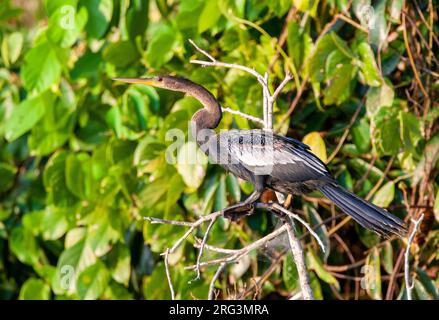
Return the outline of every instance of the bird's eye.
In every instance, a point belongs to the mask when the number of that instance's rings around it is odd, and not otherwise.
[[[158,77],[157,80],[158,81],[160,82],[164,80],[163,79],[162,77]]]

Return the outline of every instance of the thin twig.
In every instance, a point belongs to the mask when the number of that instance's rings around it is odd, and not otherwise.
[[[215,286],[216,279],[217,280],[225,268],[226,267],[226,263],[221,263],[211,281],[209,288],[208,296],[208,300],[213,300],[214,296]]]
[[[198,280],[200,277],[200,264],[204,248],[206,244],[208,236],[212,227],[215,222],[217,218],[217,216],[215,216],[210,222],[207,228],[199,249],[199,254],[197,258],[197,262],[196,266],[197,275],[195,279],[192,281]]]
[[[287,226],[287,230],[289,242],[295,263],[297,268],[302,294],[304,300],[314,300],[313,292],[310,286],[310,282],[308,273],[306,268],[304,255],[303,250],[300,244],[300,242],[296,237],[294,233],[294,223],[292,219],[288,216],[288,221],[284,224]]]
[[[402,29],[404,42],[407,50],[407,54],[417,83],[418,83],[421,90],[424,95],[425,99],[429,100],[430,99],[428,94],[419,76],[419,74],[415,64],[410,46],[410,45],[406,28],[406,16],[404,13],[402,16],[402,24],[403,28]]]
[[[244,118],[249,120],[260,124],[265,125],[264,121],[258,118],[244,113],[239,111],[228,108],[222,107],[222,111],[225,112],[231,113],[232,114],[237,115]]]
[[[169,268],[168,258],[170,251],[168,247],[164,253],[163,252],[164,258],[165,270],[168,282],[169,287],[171,292],[171,300],[175,300],[175,292],[173,286]]]
[[[419,226],[422,221],[424,217],[423,213],[418,220],[411,219],[414,226],[412,232],[409,237],[408,240],[407,246],[405,252],[405,258],[404,267],[405,281],[407,293],[407,300],[412,300],[412,291],[415,283],[411,283],[410,278],[410,270],[409,261],[410,251],[411,245],[414,239],[415,235],[418,230]]]
[[[280,211],[285,214],[292,219],[294,219],[298,221],[306,227],[309,232],[317,241],[323,252],[325,252],[325,247],[322,240],[320,238],[310,225],[306,222],[299,216],[286,209],[280,205],[276,203],[264,204],[266,203],[262,204],[257,204],[256,207],[260,207],[264,208],[273,209]]]

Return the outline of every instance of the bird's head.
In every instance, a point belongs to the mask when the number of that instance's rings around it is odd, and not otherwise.
[[[167,75],[161,76],[156,76],[144,78],[113,78],[113,80],[127,83],[138,84],[142,84],[155,87],[160,88],[176,91],[186,91],[185,89],[189,86],[190,81],[184,78]]]

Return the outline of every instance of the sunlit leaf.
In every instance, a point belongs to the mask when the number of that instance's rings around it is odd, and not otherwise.
[[[391,202],[393,201],[395,194],[395,186],[393,181],[389,181],[380,188],[376,193],[374,197],[372,202],[376,205],[380,207],[388,207]]]
[[[55,83],[59,81],[61,75],[62,67],[59,56],[61,56],[66,53],[48,42],[41,42],[25,54],[25,63],[22,69],[22,78],[25,86],[29,91],[34,89],[41,92],[47,89]]]
[[[327,160],[326,148],[324,140],[322,138],[318,132],[313,132],[308,134],[303,138],[303,142],[309,146],[310,146],[312,152],[324,162],[328,161]]]
[[[221,15],[221,11],[219,9],[217,0],[210,0],[212,1],[207,1],[199,17],[198,24],[198,33],[202,33],[210,28],[216,24]]]
[[[104,291],[107,285],[109,279],[109,275],[108,271],[103,263],[98,260],[96,263],[84,269],[79,276],[76,285],[78,294],[81,299],[88,300],[93,300],[98,298]]]
[[[178,153],[176,166],[177,170],[182,177],[187,186],[192,189],[197,189],[201,184],[204,178],[206,172],[207,162],[207,158],[205,154],[200,150],[194,142],[188,142],[179,149]]]
[[[392,245],[390,241],[386,241],[382,249],[381,250],[382,256],[381,254],[381,259],[384,270],[389,274],[392,274],[394,265],[393,262],[393,249]]]
[[[25,133],[33,127],[43,116],[46,111],[46,109],[52,102],[53,104],[53,99],[50,93],[46,92],[42,94],[33,98],[27,99],[15,107],[5,127],[5,135],[7,140],[11,141],[16,139]]]
[[[23,285],[20,290],[19,299],[22,300],[48,300],[50,297],[50,289],[49,285],[44,282],[43,280],[34,278],[29,278]]]
[[[382,298],[381,274],[380,267],[380,259],[379,252],[377,248],[373,248],[371,252],[368,255],[366,259],[365,269],[365,275],[363,279],[363,284],[365,287],[366,291],[371,298],[377,300],[381,300]]]
[[[283,266],[282,271],[283,281],[288,291],[291,292],[295,290],[299,287],[299,281],[298,274],[295,262],[294,261],[291,254],[287,254],[283,262]]]
[[[86,30],[90,37],[95,38],[99,38],[103,36],[109,25],[113,12],[113,0],[80,0],[79,3],[80,7],[83,6],[87,8],[88,16],[89,17],[86,26]]]

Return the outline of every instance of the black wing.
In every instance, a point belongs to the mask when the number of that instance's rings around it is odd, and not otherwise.
[[[310,152],[310,147],[297,140],[280,136],[263,130],[231,130],[220,134],[221,145],[227,145],[229,155],[231,160],[238,162],[244,166],[253,173],[261,175],[268,175],[280,180],[294,182],[313,180],[329,175],[327,167],[320,159]]]

